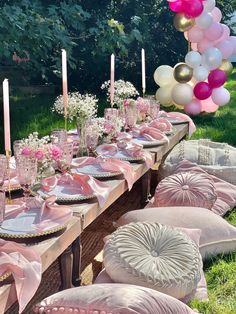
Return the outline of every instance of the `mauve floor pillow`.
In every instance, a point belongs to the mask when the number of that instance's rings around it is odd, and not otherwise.
[[[187,235],[176,229],[156,223],[131,223],[116,230],[105,244],[104,249],[103,260],[104,266],[108,274],[114,282],[138,285],[154,289],[172,296],[179,299],[183,298],[195,289],[201,277],[202,261],[198,247]]]
[[[218,215],[207,209],[198,207],[155,207],[151,208],[147,208],[140,210],[131,211],[125,214],[118,220],[117,225],[125,225],[134,222],[157,222],[163,224],[181,228],[200,229],[201,233],[199,249],[203,259],[210,256],[214,256],[219,253],[227,253],[232,251],[236,251],[236,227],[230,224],[224,219]]]
[[[211,209],[217,198],[216,189],[213,181],[208,174],[201,173],[197,174],[193,172],[182,172],[169,176],[165,178],[160,182],[156,188],[154,199],[154,207],[179,206],[187,206],[202,207],[206,208]]]
[[[195,312],[183,303],[169,296],[154,290],[143,287],[121,284],[99,284],[95,285],[86,286],[68,289],[55,294],[41,301],[35,308],[35,313],[55,313],[72,314],[70,313],[85,314],[178,314],[194,314]]]

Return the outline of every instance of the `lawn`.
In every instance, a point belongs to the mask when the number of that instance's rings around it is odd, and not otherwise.
[[[236,252],[225,256],[220,256],[203,264],[208,285],[209,297],[209,302],[204,302],[192,301],[190,306],[197,309],[203,314],[236,314]],[[52,113],[50,109],[54,101],[54,97],[21,97],[11,96],[11,120],[12,140],[18,139],[28,136],[29,132],[38,131],[40,135],[45,135],[50,133],[52,129],[63,127],[64,123],[63,119]],[[236,69],[225,86],[230,90],[232,98],[230,104],[222,108],[213,114],[203,114],[193,119],[197,126],[197,131],[191,139],[208,138],[214,141],[226,142],[236,147]],[[225,218],[231,223],[236,225],[236,208]],[[3,128],[0,129],[0,151],[3,152]],[[100,115],[103,111],[104,105],[100,105],[99,109]]]

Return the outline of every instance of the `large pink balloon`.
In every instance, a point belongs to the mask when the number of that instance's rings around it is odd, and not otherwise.
[[[197,44],[197,49],[200,53],[204,53],[205,50],[214,46],[214,42],[209,40],[205,38],[202,41]]]
[[[216,69],[212,71],[211,72],[208,77],[208,81],[211,88],[217,88],[221,86],[225,83],[227,79],[227,75],[226,74],[223,70],[217,69]]]
[[[194,94],[197,99],[202,100],[206,99],[210,97],[212,93],[212,90],[210,86],[207,82],[200,82],[196,84],[194,88]]]
[[[224,59],[227,59],[232,55],[234,51],[234,47],[230,40],[226,40],[222,42],[221,42],[214,47],[218,48],[221,52],[222,54],[222,58]]]
[[[211,14],[213,18],[213,21],[216,22],[220,22],[222,18],[222,14],[220,9],[216,7],[212,10]]]
[[[227,104],[230,100],[230,95],[229,91],[225,88],[224,87],[220,87],[215,89],[214,89],[212,93],[212,99],[216,105],[221,106],[223,106]]]
[[[216,22],[213,22],[210,27],[206,29],[204,33],[205,37],[206,38],[213,41],[217,40],[222,36],[223,32],[223,28],[221,24]]]
[[[218,108],[218,107],[213,101],[211,97],[208,98],[208,99],[201,101],[202,111],[210,113],[216,112]]]
[[[193,26],[187,33],[188,40],[193,43],[197,43],[201,41],[202,39],[203,41],[204,35],[204,34],[202,30],[196,26]]]
[[[192,99],[194,100],[189,104],[184,106],[184,110],[187,114],[195,116],[195,115],[199,115],[202,109],[201,104],[202,103],[198,100],[196,99]]]
[[[229,39],[230,33],[230,29],[227,25],[223,24],[221,24],[223,28],[223,33],[221,37],[217,40],[215,41],[215,45],[219,43],[228,39]]]
[[[169,7],[171,11],[178,13],[183,12],[182,0],[178,0],[174,2],[169,2]]]
[[[183,10],[184,14],[188,17],[194,18],[200,16],[204,9],[203,4],[201,0],[183,0]]]

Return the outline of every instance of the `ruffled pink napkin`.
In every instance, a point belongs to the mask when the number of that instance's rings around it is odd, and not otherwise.
[[[166,132],[171,132],[173,127],[171,123],[165,118],[160,117],[160,118],[155,119],[149,123],[149,127],[155,128],[165,133]]]
[[[164,117],[168,119],[169,118],[177,120],[175,121],[181,120],[179,121],[186,120],[184,121],[189,122],[189,136],[190,136],[196,131],[196,127],[193,121],[188,115],[178,112],[170,112],[160,111],[158,115],[160,117]]]
[[[41,280],[41,260],[39,255],[34,252],[31,248],[25,247],[21,245],[14,242],[6,241],[0,239],[0,276],[7,272],[11,272],[14,278],[19,306],[19,313],[22,313],[28,303],[32,298],[37,290]]]
[[[109,195],[109,186],[101,181],[97,180],[90,176],[82,174],[69,174],[68,173],[61,175],[56,175],[43,179],[41,182],[42,189],[46,191],[51,191],[58,185],[65,186],[69,186],[72,191],[76,193],[80,193],[83,195],[95,195],[97,198],[100,206],[102,207],[106,201]]]
[[[140,136],[144,137],[147,141],[153,141],[158,140],[162,141],[169,142],[169,140],[165,134],[161,131],[153,127],[149,127],[149,126],[144,125],[138,128],[134,128],[131,132],[134,138],[140,137]]]
[[[118,172],[123,174],[125,179],[127,182],[130,191],[132,187],[135,179],[134,176],[134,171],[129,162],[119,160],[114,158],[98,157],[97,158],[91,157],[82,157],[74,160],[74,164],[77,168],[82,167],[86,165],[90,165],[99,164],[103,170],[111,172]]]
[[[144,150],[142,145],[128,141],[124,140],[120,141],[115,144],[103,144],[97,147],[96,152],[103,157],[108,157],[115,156],[119,151],[123,152],[126,156],[135,157],[139,157],[143,159],[148,167],[151,168],[153,165],[153,161],[152,156],[149,152]]]

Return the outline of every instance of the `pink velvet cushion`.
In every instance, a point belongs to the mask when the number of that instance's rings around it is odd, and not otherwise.
[[[177,227],[195,229],[199,229],[202,231],[201,235],[199,248],[203,259],[209,256],[213,256],[219,253],[225,253],[236,250],[236,228],[230,224],[224,219],[218,215],[207,209],[198,207],[154,207],[152,208],[147,208],[140,210],[131,211],[125,214],[118,220],[117,225],[124,225],[133,222],[159,222],[159,223]]]
[[[155,192],[154,201],[154,206],[160,207],[173,206],[185,206],[202,207],[206,208],[211,209],[216,200],[217,196],[216,191],[213,180],[207,174],[201,173],[197,174],[193,172],[182,172],[177,174],[169,176],[163,179],[158,185]]]
[[[175,173],[185,172],[189,172],[190,171],[195,173],[193,174],[204,174],[206,175],[214,181],[214,183],[216,190],[217,198],[212,208],[212,211],[221,216],[225,215],[229,210],[233,209],[236,205],[236,186],[229,183],[213,175],[207,174],[207,172],[202,169],[196,164],[186,160],[184,160],[179,163],[175,169]],[[200,204],[199,207],[201,207]]]
[[[181,314],[194,314],[195,312],[183,303],[171,297],[151,289],[132,285],[118,284],[98,284],[96,285],[86,286],[64,290],[49,297],[40,302],[35,308],[35,313],[61,313],[65,314],[69,313],[110,314]]]

